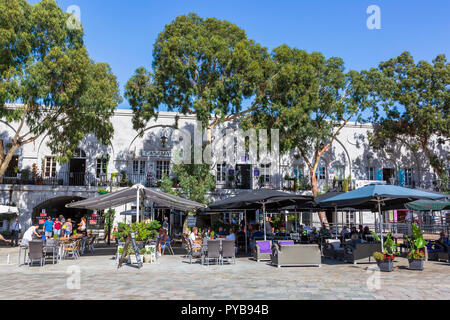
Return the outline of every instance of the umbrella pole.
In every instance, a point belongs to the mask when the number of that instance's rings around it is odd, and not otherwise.
[[[334,224],[335,226],[335,239],[339,238],[337,236],[338,223],[337,218],[338,217],[337,212],[337,206],[335,206],[335,215],[334,213],[335,219],[336,219]]]
[[[263,201],[263,217],[264,221],[263,219],[264,235],[264,241],[268,240],[267,239],[266,230],[266,215],[265,208],[265,204]]]
[[[297,214],[296,209],[294,209],[294,213],[295,223],[295,233],[299,232],[297,230]]]
[[[381,210],[381,202],[379,198],[377,199],[378,203],[378,208],[380,219],[379,223],[380,227],[380,231],[381,247],[383,254],[384,252],[384,241],[383,237],[382,222],[383,218]]]
[[[139,187],[137,187],[137,199],[136,216],[136,222],[139,222],[140,208],[140,200]]]
[[[245,233],[245,250],[247,254],[248,252],[248,246],[247,241],[248,243],[247,230],[248,230],[247,223],[246,214],[246,210],[244,210],[244,217],[245,231],[244,229]]]

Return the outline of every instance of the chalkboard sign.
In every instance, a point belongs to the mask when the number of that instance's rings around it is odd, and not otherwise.
[[[135,238],[135,234],[134,233],[130,233],[127,238],[126,242],[123,249],[122,255],[119,261],[118,268],[120,268],[125,260],[127,255],[128,247],[131,244],[136,257],[136,259],[139,269],[143,266],[142,260],[140,255],[139,252]]]
[[[188,219],[187,226],[190,227],[195,227],[196,225],[197,218],[196,215],[188,215]]]

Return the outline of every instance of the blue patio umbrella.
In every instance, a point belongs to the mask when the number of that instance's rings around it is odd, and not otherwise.
[[[435,200],[444,199],[446,195],[414,189],[391,185],[381,184],[371,184],[364,187],[321,201],[320,206],[324,208],[338,208],[351,207],[357,209],[365,209],[379,212],[380,218],[380,234],[382,231],[382,211],[404,208],[405,203],[420,199]],[[381,233],[382,247],[383,247],[383,237]]]

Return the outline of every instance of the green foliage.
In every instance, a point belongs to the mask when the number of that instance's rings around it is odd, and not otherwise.
[[[201,203],[207,204],[209,200],[205,197],[207,193],[215,188],[215,179],[210,170],[210,166],[206,164],[178,164],[173,166],[173,172],[177,179],[182,192],[177,192],[172,189],[173,185],[173,181],[164,175],[161,180],[161,189],[165,192],[183,197],[187,197],[189,199]]]
[[[100,189],[98,189],[97,192],[101,195],[107,194],[108,192],[106,189],[102,188]]]
[[[0,214],[0,222],[4,221],[5,220],[10,221],[18,217],[19,216],[15,213],[11,213],[13,214]]]
[[[176,111],[186,114],[195,114],[198,120],[203,122],[204,126],[210,126],[211,113],[217,115],[217,122],[230,120],[229,115],[239,113],[245,100],[253,98],[260,87],[261,81],[264,77],[264,63],[269,57],[267,50],[246,37],[245,31],[227,21],[210,18],[203,19],[194,13],[187,15],[181,15],[165,27],[158,37],[154,45],[153,56],[153,70],[150,72],[140,67],[126,85],[125,96],[128,100],[134,112],[133,123],[135,129],[143,129],[150,119],[157,116],[157,111],[161,105],[172,111]],[[258,106],[258,101],[254,101],[253,106]]]
[[[344,179],[343,182],[343,192],[349,192],[349,181],[346,179]]]
[[[389,255],[394,255],[398,253],[398,249],[399,245],[397,245],[392,237],[392,232],[390,232],[387,236],[385,241],[384,242],[384,252]]]
[[[373,258],[377,261],[384,261],[385,259],[385,255],[383,253],[379,252],[376,252],[373,254]]]
[[[327,59],[320,53],[314,52],[310,54],[305,51],[283,45],[273,50],[271,62],[268,66],[268,76],[265,82],[265,89],[258,98],[265,107],[255,110],[249,118],[243,122],[245,128],[271,128],[280,130],[280,145],[282,152],[288,152],[292,150],[298,150],[310,172],[315,172],[323,154],[329,149],[331,144],[347,122],[351,120],[360,121],[364,110],[373,105],[375,101],[369,94],[369,84],[370,72],[366,71],[359,72],[352,70],[346,73],[343,60],[335,57]],[[314,195],[318,192],[316,179],[312,174],[311,179]]]
[[[423,231],[418,227],[416,223],[412,223],[412,237],[410,238],[406,236],[405,236],[407,240],[409,243],[410,250],[408,254],[408,257],[414,259],[421,259],[425,256],[423,248],[427,245],[427,243],[423,238]]]
[[[431,64],[426,61],[420,61],[416,63],[409,52],[404,52],[399,56],[379,64],[374,82],[374,94],[379,97],[380,103],[374,110],[374,119],[376,123],[376,129],[370,140],[372,147],[382,149],[393,143],[400,143],[414,153],[422,152],[428,159],[435,172],[445,183],[448,178],[445,173],[445,153],[435,152],[443,147],[450,136],[450,114],[449,109],[450,93],[448,89],[450,84],[450,65],[443,54],[438,55]]]
[[[1,235],[5,237],[9,237],[11,234],[11,230],[4,230],[0,232]]]
[[[375,232],[371,232],[372,237],[373,236],[376,241],[381,241],[380,237]]]
[[[155,239],[158,233],[158,231],[161,225],[158,221],[154,220],[149,223],[145,223],[144,221],[138,223],[136,222],[131,225],[131,231],[135,233],[136,241],[144,241],[144,242]],[[128,224],[119,222],[117,230],[113,235],[122,242],[125,242],[130,232],[130,227]]]
[[[4,173],[12,155],[23,145],[33,142],[45,134],[48,146],[58,161],[66,161],[71,157],[86,134],[94,134],[99,142],[108,145],[113,135],[113,128],[110,118],[121,99],[119,93],[118,83],[108,64],[92,62],[83,43],[83,28],[66,28],[70,14],[63,12],[54,0],[43,0],[33,5],[24,0],[2,0],[0,6],[0,120],[8,122],[17,121],[24,124],[19,126],[18,135],[22,138],[14,140],[6,158],[1,160],[0,175]],[[18,103],[14,108],[8,107],[6,103]]]

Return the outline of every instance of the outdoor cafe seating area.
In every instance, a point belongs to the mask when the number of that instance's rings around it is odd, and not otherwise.
[[[94,247],[95,235],[85,236],[78,234],[67,238],[63,237],[59,238],[36,239],[29,241],[27,245],[21,245],[19,248],[19,266],[21,263],[22,251],[23,253],[23,264],[31,266],[38,263],[41,267],[47,263],[56,264],[58,261],[68,259],[79,259],[87,253],[94,253],[95,249]]]

